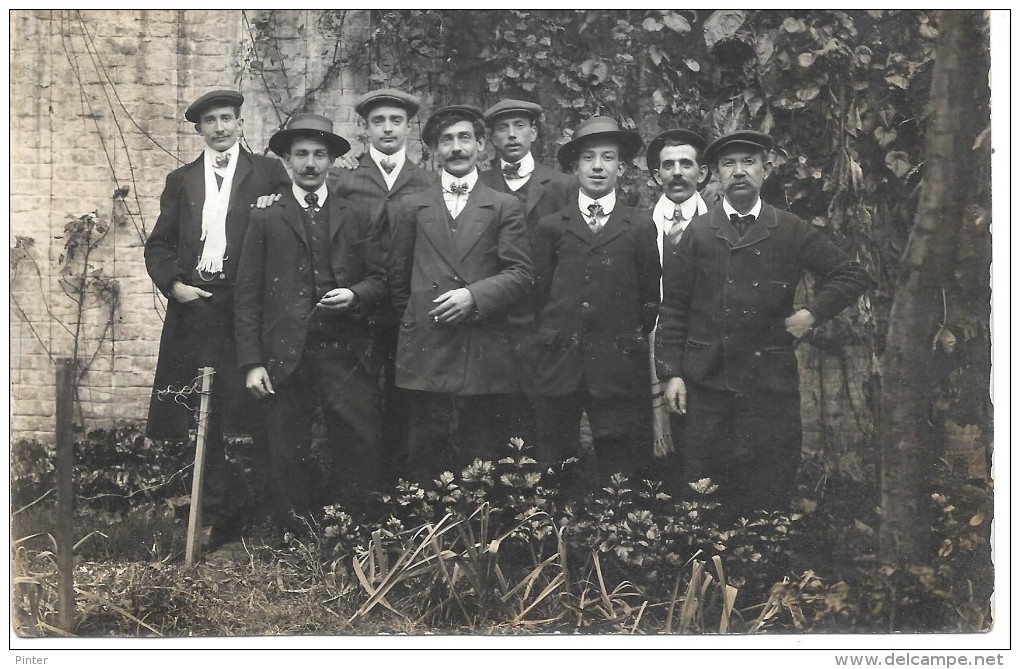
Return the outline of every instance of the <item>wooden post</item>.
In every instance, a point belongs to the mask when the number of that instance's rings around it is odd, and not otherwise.
[[[199,370],[202,378],[198,414],[195,459],[193,470],[193,479],[190,503],[189,521],[186,548],[186,566],[193,566],[197,558],[200,548],[201,516],[202,496],[204,477],[205,454],[212,378],[214,371],[212,367],[204,367]]]
[[[74,361],[69,358],[59,358],[56,362],[56,405],[55,409],[56,437],[55,469],[57,504],[55,535],[59,587],[57,627],[71,634],[74,623],[75,605],[73,563],[73,551],[74,543],[73,530],[74,504],[72,479],[73,475],[73,438],[72,425],[73,403]]]

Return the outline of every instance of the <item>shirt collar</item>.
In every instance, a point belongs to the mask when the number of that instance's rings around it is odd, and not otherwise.
[[[474,189],[478,176],[477,168],[473,168],[471,172],[462,177],[455,177],[447,172],[444,168],[441,173],[441,183],[444,191],[449,191],[451,185],[455,183],[466,183],[468,188],[468,194]]]
[[[728,219],[731,215],[736,214],[739,216],[749,215],[757,219],[760,214],[762,206],[762,199],[759,197],[755,204],[747,214],[740,214],[724,197],[723,202],[723,206],[724,212]]]
[[[578,190],[578,203],[580,212],[585,215],[589,214],[589,205],[596,203],[601,205],[603,213],[607,216],[611,214],[615,207],[617,197],[615,189],[609,193],[598,199],[591,198],[582,191]]]
[[[292,184],[292,191],[295,198],[303,209],[308,209],[305,199],[305,195],[310,191],[307,191],[295,184]],[[318,197],[318,207],[322,208],[328,196],[328,189],[325,182],[314,192]]]
[[[398,151],[391,155],[384,154],[373,146],[369,144],[369,154],[372,159],[382,170],[381,161],[385,159],[395,163],[395,170],[399,170],[403,165],[406,159],[406,146],[400,148]]]
[[[240,149],[239,141],[235,143],[225,151],[221,152],[207,146],[204,152],[205,163],[215,169],[223,170],[227,168],[216,168],[214,164],[214,158],[219,155],[224,154],[228,154],[230,157],[230,162],[235,163],[239,155]]]
[[[535,161],[530,151],[519,161],[518,178],[522,178],[531,174],[535,168]],[[501,169],[514,163],[509,162],[501,158],[500,163]]]

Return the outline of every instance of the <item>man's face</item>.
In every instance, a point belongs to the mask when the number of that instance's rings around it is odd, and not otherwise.
[[[284,156],[284,160],[290,170],[292,178],[295,184],[307,191],[315,191],[325,182],[329,165],[333,162],[334,158],[329,152],[326,143],[318,139],[306,138],[296,138],[291,145],[290,152]]]
[[[772,167],[771,161],[767,160],[762,151],[747,147],[735,147],[731,149],[724,149],[717,158],[717,167],[719,180],[726,198],[730,203],[739,209],[739,205],[744,205],[749,208],[757,201],[762,186]]]
[[[217,106],[207,108],[201,112],[199,122],[195,124],[196,132],[201,135],[208,146],[217,151],[222,152],[230,148],[238,141],[244,121],[239,118],[237,108],[230,106]]]
[[[509,115],[498,118],[492,127],[491,140],[493,145],[501,158],[509,163],[514,163],[519,161],[530,152],[531,146],[537,137],[537,129],[530,117]]]
[[[697,159],[697,150],[692,145],[664,146],[659,154],[659,163],[654,172],[654,178],[668,199],[677,204],[684,202],[696,193],[698,184],[707,176],[708,165],[699,165]]]
[[[484,149],[484,139],[476,137],[473,124],[467,120],[454,123],[443,129],[438,137],[436,151],[437,155],[445,170],[450,174],[456,177],[467,175],[475,166],[478,154]]]
[[[615,189],[618,178],[624,171],[624,166],[621,161],[619,147],[615,141],[596,139],[582,145],[579,152],[575,172],[579,178],[581,189],[585,194],[594,199],[598,199],[611,192]]]
[[[405,143],[408,126],[408,119],[406,110],[400,107],[384,105],[380,105],[371,109],[368,113],[366,119],[367,130],[371,146],[385,155],[392,155],[401,149]]]

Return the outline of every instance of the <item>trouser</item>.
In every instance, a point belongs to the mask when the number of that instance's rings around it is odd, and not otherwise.
[[[408,435],[408,471],[411,478],[424,483],[444,471],[457,473],[477,459],[495,461],[510,454],[506,444],[520,429],[520,411],[526,400],[523,396],[515,394],[456,395],[418,391],[405,391],[410,403],[410,427]]]
[[[407,442],[410,423],[410,400],[407,391],[397,387],[395,383],[395,358],[397,329],[396,326],[383,330],[382,343],[384,358],[382,374],[382,411],[380,471],[380,485],[386,486],[407,477],[408,447]]]
[[[375,489],[378,478],[379,440],[377,376],[367,372],[344,342],[324,342],[306,348],[297,368],[285,379],[274,386],[275,394],[262,400],[266,410],[273,516],[285,523],[291,511],[302,512],[336,502],[359,511],[369,507],[368,493]],[[318,417],[323,429],[322,448],[312,452],[313,424]]]
[[[684,461],[688,481],[707,477],[720,486],[714,497],[723,504],[725,515],[735,518],[759,509],[789,511],[797,469],[800,463],[802,434],[799,392],[760,391],[745,393],[707,388],[695,383],[687,383],[688,424]]]
[[[596,398],[584,386],[573,393],[561,396],[539,396],[536,400],[537,450],[536,459],[543,468],[557,464],[569,457],[579,455],[580,447],[580,424],[582,412],[587,413],[600,477],[604,479],[616,472],[632,475],[645,473],[651,461],[653,439],[650,395],[639,393],[632,397]]]

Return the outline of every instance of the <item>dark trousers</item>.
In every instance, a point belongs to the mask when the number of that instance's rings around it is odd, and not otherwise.
[[[476,459],[495,461],[509,454],[506,444],[520,429],[520,411],[526,399],[521,395],[495,394],[458,396],[449,394],[418,391],[405,391],[410,407],[410,427],[408,435],[408,471],[411,478],[420,482],[426,482],[444,471],[459,472]]]
[[[367,505],[367,493],[375,488],[378,477],[379,439],[377,377],[363,368],[345,342],[324,342],[306,348],[299,364],[291,375],[274,387],[275,393],[263,400],[266,412],[273,514],[279,521],[286,521],[290,510],[302,512],[336,502],[359,509]],[[321,450],[312,454],[313,425],[318,419],[323,429]],[[313,454],[322,460],[309,459]]]
[[[799,393],[760,392],[744,393],[712,389],[693,383],[687,383],[688,419],[684,464],[688,481],[708,477],[720,486],[714,497],[722,503],[725,516],[735,518],[759,509],[789,511],[797,469],[801,458],[802,431]]]
[[[407,477],[408,450],[407,440],[410,423],[410,401],[407,391],[397,387],[395,383],[395,357],[397,338],[397,326],[384,329],[381,340],[384,357],[382,376],[382,425],[381,430],[380,485],[385,487],[394,483],[399,479]]]
[[[580,455],[580,424],[582,412],[587,413],[600,477],[605,478],[612,473],[621,472],[628,475],[639,474],[646,471],[651,461],[653,440],[652,429],[651,400],[649,395],[641,394],[635,397],[621,397],[609,399],[597,399],[584,388],[563,396],[541,396],[536,398],[537,451],[536,459],[543,468],[559,463],[569,457]]]

